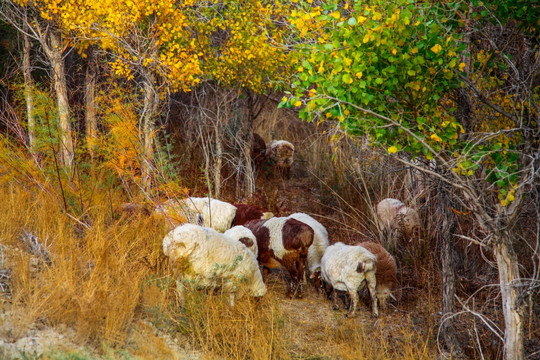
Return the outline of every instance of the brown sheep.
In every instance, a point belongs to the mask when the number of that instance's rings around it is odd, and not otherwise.
[[[379,302],[380,308],[384,309],[386,306],[386,300],[391,294],[391,290],[397,283],[397,269],[396,262],[393,256],[383,247],[380,244],[372,242],[360,242],[353,245],[363,247],[376,256],[377,260],[376,271],[376,296]]]

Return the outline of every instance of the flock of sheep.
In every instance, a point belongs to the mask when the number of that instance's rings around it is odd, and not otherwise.
[[[185,223],[176,227],[166,235],[163,241],[163,251],[170,261],[177,275],[177,289],[180,300],[184,300],[184,292],[187,287],[206,288],[221,288],[229,297],[229,302],[233,306],[235,296],[244,291],[255,297],[265,296],[266,290],[265,282],[269,269],[285,268],[290,276],[287,286],[287,297],[302,296],[305,277],[309,278],[318,291],[332,297],[334,309],[338,308],[338,290],[347,292],[351,300],[348,314],[353,314],[357,306],[359,289],[366,283],[372,300],[372,314],[378,317],[380,307],[384,309],[387,300],[397,282],[395,258],[378,243],[366,242],[349,245],[339,242],[330,245],[328,233],[324,226],[312,217],[303,213],[296,213],[286,217],[275,217],[270,213],[251,205],[234,205],[216,199],[191,197],[179,201],[166,203],[155,210],[162,215],[172,217],[182,214]],[[417,213],[396,199],[386,199],[377,204],[377,215],[385,231],[412,231],[420,225]]]

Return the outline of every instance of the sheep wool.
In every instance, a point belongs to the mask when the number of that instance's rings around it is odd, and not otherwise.
[[[295,213],[289,216],[289,218],[293,218],[302,222],[308,225],[313,229],[314,233],[313,244],[308,248],[307,266],[309,273],[312,274],[320,271],[321,264],[320,263],[326,249],[329,245],[328,233],[325,227],[319,222],[312,217],[304,213]]]
[[[206,227],[210,227],[220,232],[224,232],[230,228],[231,226],[237,210],[235,206],[226,202],[211,198],[205,197],[191,197],[184,200],[185,205],[192,210],[200,212],[204,219],[204,224]]]
[[[334,308],[337,308],[337,294],[334,290],[347,291],[352,301],[349,311],[350,315],[355,312],[358,301],[358,291],[365,279],[372,299],[372,312],[374,316],[378,316],[378,311],[376,295],[376,256],[363,247],[347,245],[339,242],[331,245],[327,248],[321,260],[321,275],[322,279],[333,287],[332,299],[333,297]]]
[[[266,294],[266,288],[255,257],[242,243],[212,229],[192,224],[186,224],[177,227],[166,235],[163,241],[163,252],[175,266],[181,266],[179,277],[177,281],[177,290],[180,300],[183,301],[183,294],[186,289],[187,284],[192,284],[198,287],[211,288],[221,287],[224,292],[228,293],[231,305],[233,305],[235,295],[241,288],[240,284],[245,283],[250,294],[255,297],[260,297]]]
[[[408,207],[399,200],[391,198],[387,198],[378,203],[376,209],[377,214],[384,227],[390,230],[396,230],[394,229],[402,230],[410,234],[415,228],[419,227],[420,223],[418,213],[412,208]]]
[[[255,236],[251,230],[243,226],[239,225],[240,226],[235,226],[225,232],[224,235],[229,237],[244,244],[257,258],[258,255],[258,248],[257,241]]]
[[[397,266],[394,258],[384,247],[377,243],[371,242],[361,242],[354,245],[360,246],[366,249],[376,256],[377,260],[376,277],[376,295],[379,302],[379,306],[384,310],[386,306],[386,301],[391,294],[392,289],[397,283]]]

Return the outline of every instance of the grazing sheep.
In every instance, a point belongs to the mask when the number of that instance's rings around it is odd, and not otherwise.
[[[311,227],[297,220],[283,217],[276,217],[266,220],[252,220],[243,225],[250,229],[256,237],[259,251],[258,260],[263,265],[265,279],[269,269],[283,267],[288,271],[291,277],[291,281],[287,285],[287,294],[291,299],[297,291],[299,297],[302,297],[302,289],[301,285],[303,278],[308,249],[313,243],[314,232]]]
[[[392,289],[397,283],[397,269],[396,262],[393,256],[383,247],[380,244],[371,242],[362,242],[354,244],[356,246],[360,246],[366,249],[376,256],[377,260],[376,274],[376,296],[379,302],[380,308],[385,309],[386,307],[386,301],[391,294]]]
[[[155,209],[156,214],[161,217],[165,217],[169,222],[171,230],[180,224],[189,223],[200,225],[204,225],[204,218],[200,212],[193,210],[185,204],[185,200],[170,199],[157,205]]]
[[[267,145],[266,154],[266,161],[270,162],[271,165],[277,167],[281,171],[285,178],[289,179],[291,166],[293,162],[294,153],[295,149],[293,144],[287,141],[283,140],[274,140]]]
[[[414,235],[414,232],[419,230],[420,222],[418,214],[415,210],[405,205],[397,199],[387,198],[378,203],[376,208],[377,214],[382,224],[385,231],[392,233],[396,233],[396,238],[403,236],[410,238]]]
[[[273,213],[265,211],[264,209],[252,205],[242,204],[233,204],[237,209],[235,216],[232,223],[232,226],[243,225],[250,220],[257,220],[261,219],[263,220],[272,218],[274,216]]]
[[[216,199],[205,197],[190,197],[179,201],[173,201],[169,200],[155,210],[164,213],[171,219],[176,220],[175,214],[185,215],[183,216],[190,223],[201,224],[201,219],[205,227],[210,227],[220,232],[224,232],[231,227],[232,222],[236,214],[236,206]],[[183,223],[187,221],[179,221]]]
[[[225,232],[224,235],[236,240],[240,242],[246,246],[257,258],[258,254],[258,248],[256,238],[252,231],[247,228],[243,226],[239,225],[240,226],[234,226],[230,229]]]
[[[310,226],[314,232],[313,244],[308,248],[307,267],[310,278],[314,280],[315,286],[319,292],[322,292],[322,285],[320,280],[321,264],[321,259],[326,249],[329,245],[328,233],[323,225],[312,217],[304,213],[295,213],[289,216],[289,217],[300,221]]]
[[[359,246],[346,245],[339,242],[328,247],[325,252],[321,260],[321,276],[324,281],[332,286],[332,294],[333,308],[338,310],[336,290],[347,291],[353,303],[349,306],[349,315],[354,314],[359,298],[358,291],[365,280],[372,299],[372,312],[374,316],[378,316],[378,311],[376,293],[376,256],[364,248]]]
[[[266,288],[255,257],[251,251],[238,241],[218,232],[213,229],[191,224],[186,224],[177,227],[166,235],[163,241],[163,252],[170,260],[174,268],[180,273],[177,282],[177,291],[180,299],[183,303],[185,287],[189,284],[204,288],[220,288],[229,295],[229,301],[232,307],[234,303],[235,294],[240,290],[242,282],[246,284],[246,288],[253,297],[260,297],[266,294]]]

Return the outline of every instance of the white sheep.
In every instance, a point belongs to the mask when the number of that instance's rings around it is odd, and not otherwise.
[[[181,303],[184,298],[184,292],[189,284],[204,288],[220,288],[229,295],[229,304],[234,305],[235,293],[242,289],[241,285],[245,282],[245,288],[253,297],[260,297],[265,295],[267,290],[260,271],[257,260],[253,253],[237,240],[231,238],[212,229],[192,224],[185,224],[177,227],[166,235],[163,241],[163,252],[168,257],[179,274],[177,281],[177,290]]]
[[[377,204],[376,210],[378,217],[382,224],[384,230],[391,232],[397,232],[399,236],[404,236],[411,237],[415,231],[419,229],[420,225],[420,222],[418,214],[413,208],[408,207],[399,200],[391,198],[387,198]]]
[[[358,291],[365,280],[372,299],[372,312],[374,316],[378,316],[378,311],[376,293],[376,256],[363,247],[346,245],[339,242],[328,247],[325,252],[321,260],[321,276],[324,281],[332,286],[332,299],[334,309],[338,309],[336,290],[347,291],[353,303],[349,306],[349,314],[354,314],[359,298]]]
[[[257,241],[255,236],[251,230],[243,226],[239,225],[240,226],[235,226],[225,232],[224,235],[231,237],[231,238],[240,242],[246,246],[257,258],[258,254],[258,248]]]
[[[328,233],[325,227],[319,222],[312,217],[304,213],[294,213],[288,217],[293,218],[302,222],[308,225],[313,229],[314,233],[313,244],[308,248],[307,265],[307,269],[311,278],[314,279],[317,290],[321,291],[320,273],[321,269],[321,259],[324,254],[326,249],[329,245]]]
[[[185,204],[185,200],[170,199],[157,205],[155,209],[155,214],[159,216],[167,219],[171,230],[177,226],[181,224],[188,223],[200,225],[204,225],[204,218],[200,212],[193,210]]]
[[[185,222],[197,224],[212,228],[220,232],[224,232],[230,228],[235,217],[237,210],[235,206],[226,202],[211,198],[205,197],[190,197],[176,201],[172,199],[165,202],[155,210],[158,212],[165,213],[168,218],[175,220],[174,225]],[[184,221],[178,221],[178,214],[186,220]]]

